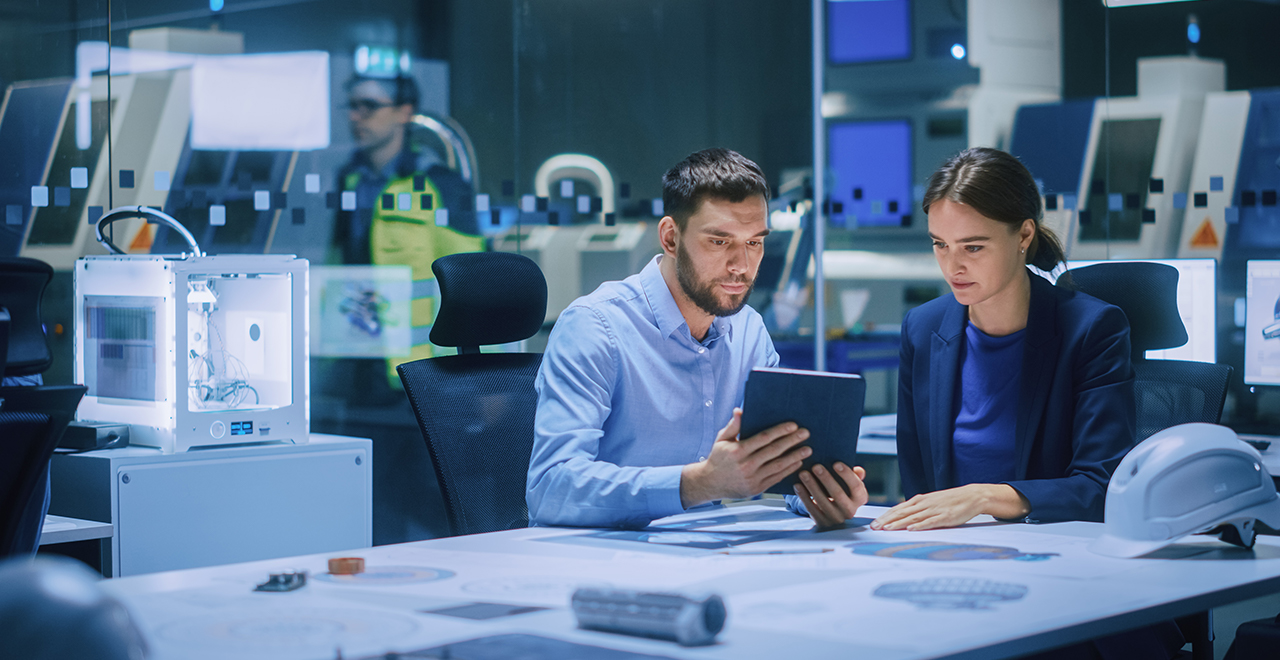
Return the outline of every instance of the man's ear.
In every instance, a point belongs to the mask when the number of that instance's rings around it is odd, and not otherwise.
[[[665,216],[660,220],[658,229],[659,235],[659,240],[665,255],[675,258],[679,236],[679,229],[674,220],[671,216]]]

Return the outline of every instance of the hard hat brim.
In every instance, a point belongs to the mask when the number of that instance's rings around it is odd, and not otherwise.
[[[1103,534],[1089,544],[1088,549],[1096,554],[1120,558],[1129,558],[1138,557],[1149,553],[1176,542],[1178,538],[1156,541],[1142,541],[1122,538],[1108,534]]]

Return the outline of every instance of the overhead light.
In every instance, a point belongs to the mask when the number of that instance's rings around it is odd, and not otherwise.
[[[959,43],[951,45],[950,52],[952,57],[958,60],[964,59],[966,52],[965,47]]]

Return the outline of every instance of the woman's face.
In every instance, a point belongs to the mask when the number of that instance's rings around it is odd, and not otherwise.
[[[944,199],[931,205],[928,215],[928,227],[936,259],[958,302],[967,306],[980,305],[1009,290],[1018,277],[1025,277],[1026,258],[1023,252],[1029,245],[1034,234],[1034,221],[1027,219],[1019,229],[1011,231],[1009,225],[985,217],[967,205]]]

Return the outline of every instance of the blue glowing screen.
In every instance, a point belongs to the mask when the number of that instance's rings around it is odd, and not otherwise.
[[[912,128],[909,120],[830,122],[828,131],[829,167],[835,177],[830,195],[833,204],[832,223],[850,226],[905,226],[910,221],[903,218],[913,213],[912,182]]]
[[[912,56],[911,23],[911,0],[827,0],[828,59],[833,64],[843,64],[908,59]]]

